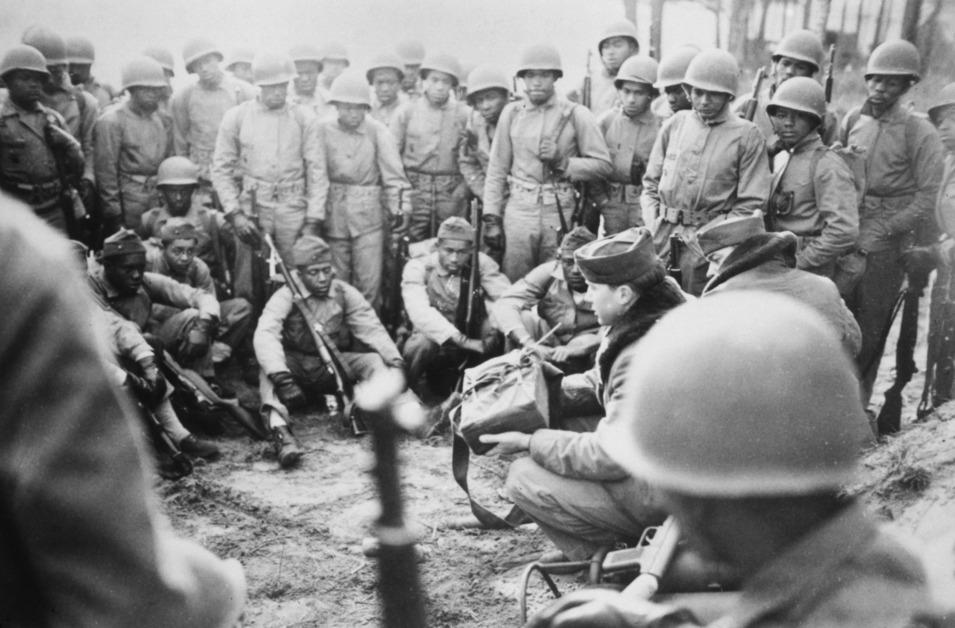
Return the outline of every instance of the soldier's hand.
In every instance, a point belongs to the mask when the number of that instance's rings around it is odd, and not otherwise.
[[[145,400],[152,406],[158,405],[164,399],[167,388],[166,380],[161,374],[158,368],[152,360],[140,362],[142,368],[143,378],[148,385],[147,394],[149,398]]]
[[[302,235],[310,235],[323,238],[325,230],[324,221],[315,219],[310,219],[305,222]]]
[[[494,449],[489,450],[486,455],[493,456],[500,456],[506,454],[514,454],[526,451],[531,448],[531,435],[520,432],[502,432],[499,434],[482,434],[477,438],[483,443],[489,445],[495,445]]]
[[[504,250],[505,240],[502,217],[494,214],[485,214],[483,217],[483,239],[484,243],[488,248],[496,250]]]
[[[570,358],[575,357],[575,350],[567,345],[553,348],[549,358],[553,362],[567,362]]]
[[[244,243],[253,248],[260,248],[262,240],[261,235],[252,221],[243,213],[240,211],[232,215],[232,224],[237,237]]]
[[[548,137],[546,137],[541,139],[539,146],[538,156],[540,160],[546,163],[551,164],[559,159],[559,153],[557,144],[555,140]]]
[[[549,360],[553,359],[553,355],[554,349],[536,342],[530,341],[523,345],[523,351],[542,360]]]
[[[285,371],[274,373],[267,375],[273,384],[276,395],[279,399],[289,410],[293,410],[301,408],[305,406],[307,401],[304,393],[290,372]]]
[[[156,405],[152,400],[152,391],[150,385],[145,378],[127,371],[124,386],[142,403],[147,407],[152,408]]]
[[[595,588],[579,590],[562,597],[540,612],[536,614],[525,624],[525,628],[627,628],[656,625],[659,620],[671,616],[672,611],[669,607],[633,597],[629,597],[612,590]],[[677,612],[672,618],[676,621],[691,621],[689,614]]]
[[[68,150],[81,148],[79,142],[67,131],[53,124],[47,125],[48,133],[47,137],[52,148],[63,150]]]

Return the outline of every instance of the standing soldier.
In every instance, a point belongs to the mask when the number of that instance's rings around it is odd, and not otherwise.
[[[293,82],[294,92],[291,99],[292,103],[310,108],[316,115],[320,119],[332,114],[335,110],[328,102],[326,91],[318,89],[319,85],[319,76],[323,69],[322,54],[320,50],[314,46],[307,44],[293,46],[288,53],[294,64],[296,72]]]
[[[394,140],[384,125],[366,114],[371,108],[367,81],[357,72],[347,71],[334,80],[330,94],[330,101],[338,111],[337,117],[319,122],[319,135],[330,182],[324,227],[337,276],[341,280],[356,287],[377,311],[380,305],[385,232],[390,230],[385,222],[393,217],[401,223],[396,232],[402,233],[407,227],[408,217],[399,203],[404,190],[410,189]]]
[[[139,231],[142,213],[158,204],[160,199],[156,186],[156,177],[160,164],[172,151],[171,129],[167,127],[158,111],[161,96],[166,87],[166,81],[161,65],[152,58],[141,56],[129,62],[122,70],[122,89],[130,94],[128,100],[111,107],[96,122],[94,138],[95,173],[102,205],[103,220],[107,233],[112,233],[121,225]]]
[[[420,74],[423,84],[423,97],[404,108],[395,116],[390,128],[396,140],[408,178],[415,191],[409,235],[413,243],[435,236],[438,224],[450,216],[466,216],[467,186],[459,169],[458,157],[469,114],[468,106],[452,98],[451,93],[461,78],[461,68],[456,58],[448,54],[436,53],[429,56],[421,65]]]
[[[472,194],[483,202],[485,181],[492,143],[499,118],[509,98],[509,81],[505,72],[496,66],[488,65],[478,65],[468,76],[468,85],[467,102],[472,108],[467,125],[467,138],[461,148],[459,159],[459,167]]]
[[[409,98],[401,91],[401,85],[404,78],[403,63],[394,53],[383,53],[374,59],[366,74],[366,78],[374,93],[370,114],[373,118],[389,126],[399,109]]]
[[[555,83],[563,75],[559,53],[550,43],[529,46],[523,53],[518,73],[525,86],[525,99],[506,105],[500,117],[491,149],[484,195],[484,210],[488,228],[485,234],[490,237],[503,226],[506,245],[503,260],[503,272],[514,282],[539,264],[554,258],[561,236],[570,231],[575,201],[573,182],[596,180],[609,175],[612,169],[609,153],[592,112],[555,94]]]
[[[598,123],[608,147],[614,171],[603,183],[604,190],[601,211],[604,223],[603,228],[606,235],[613,235],[632,227],[643,226],[644,220],[641,214],[640,199],[642,180],[661,123],[651,109],[651,105],[658,92],[653,86],[657,73],[657,63],[650,57],[636,55],[627,59],[620,68],[614,83],[617,88],[620,108],[609,110],[598,118]]]
[[[327,98],[332,83],[350,64],[348,53],[344,45],[338,42],[330,42],[323,47],[320,53],[321,72],[318,78],[318,83],[319,89],[323,97]]]
[[[85,167],[80,143],[69,133],[61,115],[41,104],[44,83],[51,78],[43,55],[34,48],[26,45],[17,45],[7,51],[0,63],[0,75],[9,92],[0,109],[0,188],[28,204],[39,217],[64,234],[75,216],[67,214],[61,201],[66,183],[79,178]]]
[[[251,68],[255,53],[253,49],[248,47],[238,47],[232,51],[225,65],[225,70],[232,73],[235,78],[251,84],[253,81],[253,77]]]
[[[167,49],[156,46],[150,46],[143,50],[142,54],[155,60],[162,66],[166,81],[167,86],[160,100],[160,104],[158,110],[159,113],[172,129],[173,123],[170,100],[173,92],[172,83],[172,79],[175,75],[174,62],[173,54]]]
[[[913,244],[912,234],[932,219],[932,212],[942,178],[943,152],[939,138],[930,122],[907,110],[901,99],[920,78],[920,56],[914,45],[904,40],[892,40],[879,45],[869,57],[865,75],[868,96],[862,107],[851,110],[844,120],[841,139],[844,145],[866,149],[866,187],[859,211],[860,233],[855,250],[839,261],[836,275],[841,289],[846,285],[839,275],[854,267],[864,267],[858,282],[846,295],[846,301],[858,320],[862,333],[862,347],[857,359],[862,378],[864,403],[868,403],[881,358],[882,349],[881,336],[903,280],[905,272],[901,260],[902,253]]]
[[[698,297],[706,282],[707,262],[698,252],[686,246],[696,229],[713,219],[727,214],[744,215],[764,208],[771,182],[765,140],[754,124],[740,118],[731,111],[730,104],[736,92],[739,70],[735,59],[725,51],[712,49],[699,53],[689,64],[684,81],[694,109],[676,113],[663,126],[654,146],[644,179],[641,203],[644,214],[653,221],[654,241],[661,256],[668,255],[672,245],[671,236],[677,236],[679,250],[674,253],[675,260],[682,272],[682,287],[686,291]]]
[[[793,77],[777,89],[766,109],[783,150],[774,157],[774,174],[767,214],[768,227],[774,231],[790,231],[800,238],[795,267],[832,278],[834,274],[836,259],[852,250],[859,233],[858,203],[853,174],[844,159],[826,148],[817,131],[827,112],[823,87],[811,78]]]
[[[196,74],[198,79],[175,93],[170,104],[173,120],[174,154],[188,157],[199,167],[200,193],[204,198],[212,189],[210,170],[218,131],[226,111],[241,103],[255,99],[256,93],[251,85],[225,74],[220,67],[224,55],[212,41],[205,39],[195,39],[188,42],[183,49],[183,56],[187,72]]]
[[[419,82],[419,72],[425,57],[425,48],[419,41],[411,40],[400,42],[395,49],[398,56],[402,61],[404,73],[401,87],[404,93],[412,100],[414,100],[421,96],[421,92]]]
[[[93,44],[88,38],[80,36],[67,37],[68,61],[68,70],[70,78],[74,86],[81,87],[95,98],[101,111],[112,102],[113,98],[111,92],[92,77],[91,72],[91,67],[95,60],[95,50]]]
[[[581,94],[581,102],[589,98],[591,112],[598,116],[620,104],[614,82],[620,68],[625,61],[632,56],[638,54],[640,49],[636,26],[628,20],[620,20],[609,25],[604,31],[598,43],[598,52],[602,65],[601,71],[591,78],[590,94]]]
[[[272,235],[280,255],[288,264],[291,260],[291,247],[303,232],[317,235],[322,232],[328,186],[324,154],[321,149],[315,116],[308,108],[287,103],[288,82],[296,75],[291,59],[284,55],[258,54],[253,64],[255,84],[260,88],[260,96],[228,110],[219,129],[212,169],[212,177],[226,216],[240,241],[237,245],[235,268],[235,294],[249,300],[259,309],[263,303],[255,296],[259,288],[253,281],[253,252],[262,245],[260,230]]]
[[[683,86],[686,70],[692,60],[701,51],[696,45],[685,45],[662,57],[658,67],[657,79],[653,86],[663,94],[655,101],[652,108],[655,114],[662,119],[668,118],[679,111],[691,109],[692,105]]]

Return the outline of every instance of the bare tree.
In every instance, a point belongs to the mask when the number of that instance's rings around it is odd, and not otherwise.
[[[921,13],[922,4],[922,0],[906,0],[903,16],[901,37],[917,45],[918,41],[918,30]]]
[[[626,19],[636,24],[637,20],[636,14],[637,8],[637,0],[622,0],[624,10]]]
[[[662,26],[663,8],[664,0],[652,0],[651,7],[650,45],[651,47],[650,54],[659,60],[662,55]]]
[[[729,25],[729,52],[739,59],[745,61],[749,59],[747,41],[748,43],[749,20],[754,8],[755,0],[732,0],[730,4]]]
[[[813,23],[808,27],[822,38],[825,34],[830,15],[831,5],[831,0],[813,0],[813,7],[812,11]]]

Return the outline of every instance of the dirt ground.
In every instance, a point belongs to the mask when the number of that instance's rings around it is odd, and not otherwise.
[[[176,481],[158,481],[160,499],[176,530],[224,556],[237,558],[245,565],[249,587],[249,599],[243,625],[260,627],[380,625],[376,562],[361,553],[361,540],[370,533],[379,508],[371,471],[373,459],[369,437],[357,438],[319,414],[296,416],[295,428],[307,451],[299,469],[280,471],[269,446],[234,431],[217,439],[224,452],[220,461],[196,467],[192,476]],[[470,518],[467,500],[450,475],[450,437],[443,436],[424,441],[405,438],[400,447],[406,513],[420,537],[418,570],[427,599],[428,626],[519,626],[518,590],[523,567],[549,547],[546,540],[533,524],[505,532],[455,527],[456,523]],[[922,425],[912,426],[923,380],[920,372],[904,391],[904,434],[867,455],[862,481],[850,491],[860,494],[874,512],[888,520],[903,534],[938,543],[955,521],[955,465],[951,464],[955,438],[954,406]],[[479,499],[503,515],[508,506],[500,494],[508,461],[478,456],[472,459],[470,482]],[[893,377],[894,334],[888,345],[873,403],[879,404]],[[542,583],[534,581],[531,609],[545,604],[548,598]],[[938,569],[952,571],[951,544],[939,553]],[[577,575],[557,577],[561,589],[582,587]],[[921,370],[925,357],[925,313],[916,358]],[[239,397],[254,403],[255,392],[242,386]]]

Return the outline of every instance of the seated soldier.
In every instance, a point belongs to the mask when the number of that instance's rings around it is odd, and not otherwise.
[[[329,375],[310,332],[308,323],[293,302],[293,294],[288,286],[282,286],[268,300],[254,334],[254,349],[261,368],[260,385],[263,418],[272,434],[279,463],[283,469],[297,464],[303,452],[288,427],[289,411],[301,408],[309,401],[305,391],[316,395],[335,394],[337,385]],[[371,306],[356,288],[335,278],[331,250],[325,241],[313,235],[304,235],[293,245],[292,255],[296,269],[292,274],[304,296],[306,305],[329,338],[341,352],[344,365],[361,381],[384,367],[404,369],[404,361]]]
[[[211,356],[211,346],[216,334],[221,311],[218,302],[214,296],[159,274],[145,271],[146,251],[142,240],[131,230],[122,229],[105,239],[99,265],[90,272],[90,283],[95,294],[120,315],[136,324],[140,331],[155,335],[182,366],[194,369],[209,381],[211,387],[223,390],[215,379]],[[151,318],[154,304],[174,306],[180,310],[160,323],[152,323]]]
[[[176,280],[213,296],[217,296],[216,286],[208,266],[197,254],[199,239],[198,231],[193,223],[182,217],[171,217],[163,223],[158,232],[161,249],[151,248],[147,250],[147,270]],[[233,351],[245,351],[251,358],[251,350],[249,333],[252,322],[252,308],[250,303],[242,298],[220,300],[221,319],[217,337]],[[177,312],[177,308],[156,304],[152,311],[153,323],[161,323]]]
[[[157,187],[163,199],[163,205],[150,209],[143,214],[139,235],[154,244],[160,239],[160,229],[170,217],[183,217],[196,227],[197,235],[196,255],[207,265],[212,276],[217,283],[219,294],[231,294],[227,271],[233,258],[234,241],[233,232],[220,212],[211,210],[201,204],[199,195],[194,193],[198,188],[198,167],[188,158],[179,155],[165,159],[159,166],[157,177]]]
[[[470,338],[454,325],[459,304],[462,272],[468,268],[473,253],[475,229],[461,217],[452,217],[443,221],[438,229],[436,250],[422,257],[410,259],[405,266],[402,277],[402,298],[413,330],[403,348],[403,355],[408,364],[408,383],[416,389],[422,376],[440,373],[457,366],[468,357],[486,355],[496,345],[498,332],[494,330],[489,319],[483,321],[481,338]],[[497,264],[485,254],[479,253],[479,268],[487,311],[491,309],[490,304],[498,299],[511,284],[501,272]],[[437,386],[437,393],[448,393]]]
[[[815,308],[834,328],[849,355],[856,356],[861,345],[861,333],[858,324],[840,296],[835,284],[828,278],[796,268],[798,238],[790,232],[766,232],[762,212],[757,212],[752,215],[740,217],[721,217],[703,226],[695,235],[691,242],[711,264],[707,274],[710,278],[702,295],[729,290],[761,290],[789,295]]]
[[[560,551],[544,553],[543,562],[579,561],[589,558],[601,547],[637,539],[645,526],[658,524],[664,516],[653,502],[650,487],[639,479],[631,478],[623,467],[608,456],[597,441],[595,433],[542,428],[532,434],[513,432],[481,436],[481,442],[497,444],[491,454],[506,454],[528,451],[531,456],[516,460],[510,467],[505,490],[515,503],[534,520]],[[668,278],[663,264],[656,254],[650,233],[646,228],[631,228],[611,237],[591,242],[574,253],[580,269],[588,283],[595,313],[600,323],[609,327],[596,358],[597,363],[590,373],[595,394],[602,397],[605,415],[597,426],[598,433],[604,424],[613,422],[626,391],[623,385],[631,359],[626,348],[643,336],[663,315],[686,300],[676,282]]]
[[[554,363],[566,373],[578,373],[593,366],[593,356],[600,342],[599,325],[587,295],[587,284],[576,263],[573,252],[597,237],[585,227],[577,227],[563,238],[558,253],[558,259],[540,265],[507,289],[494,305],[494,316],[504,335],[516,345]],[[559,323],[561,328],[543,343],[537,342]]]

